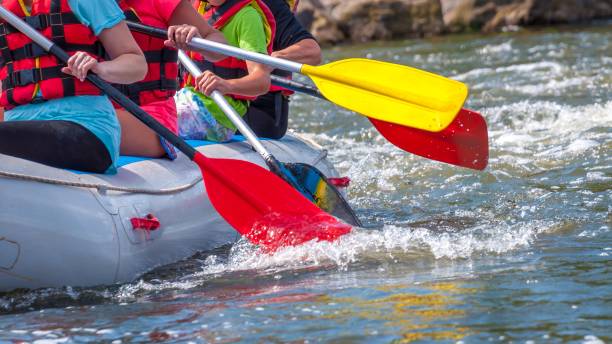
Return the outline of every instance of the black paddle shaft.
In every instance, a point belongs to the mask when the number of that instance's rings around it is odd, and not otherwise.
[[[163,39],[168,37],[168,35],[167,31],[162,29],[142,24],[130,21],[126,21],[127,24],[130,29],[130,30],[141,33],[145,34],[158,38]]]
[[[318,89],[312,86],[300,83],[293,80],[288,79],[275,75],[271,75],[271,81],[273,85],[282,87],[292,91],[307,94],[320,99],[327,100],[321,93]]]
[[[131,113],[144,124],[169,142],[192,160],[193,160],[198,151],[193,148],[171,131],[157,121],[150,115],[139,107],[139,106],[118,90],[102,79],[98,76],[90,72],[87,76],[87,80],[89,81],[105,93],[111,98]],[[67,63],[70,56],[62,48],[54,43],[48,51],[63,62]]]

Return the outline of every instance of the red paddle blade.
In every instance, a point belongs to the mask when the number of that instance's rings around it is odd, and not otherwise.
[[[286,246],[296,246],[312,240],[325,241],[334,241],[339,237],[350,232],[352,227],[322,211],[279,177],[259,166],[245,161],[229,159],[216,159],[208,158],[199,153],[193,158],[202,171],[208,196],[212,204],[222,217],[240,233],[249,239],[252,243],[263,246],[270,251]]]
[[[385,138],[395,145],[404,150],[426,158],[477,170],[483,170],[487,166],[489,153],[487,123],[481,114],[463,108],[452,123],[445,129],[439,132],[431,132],[403,126],[370,118],[373,124]]]

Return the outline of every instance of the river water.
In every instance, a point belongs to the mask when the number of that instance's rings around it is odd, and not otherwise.
[[[488,342],[517,343],[560,342],[603,343],[612,341],[612,200],[612,23],[593,26],[516,32],[487,36],[458,36],[329,49],[325,53],[328,60],[352,57],[366,57],[410,65],[466,81],[472,92],[466,107],[482,112],[489,124],[491,156],[488,170],[479,172],[441,164],[405,153],[384,140],[364,118],[304,96],[295,96],[291,126],[324,145],[341,174],[352,177],[349,199],[365,222],[378,225],[376,229],[359,229],[335,244],[321,243],[283,250],[272,256],[261,254],[244,241],[157,270],[130,284],[89,289],[66,288],[0,294],[0,342],[62,343],[91,341],[113,343],[180,342],[209,343],[259,342],[332,343]]]

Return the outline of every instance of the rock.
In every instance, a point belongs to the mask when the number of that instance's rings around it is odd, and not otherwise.
[[[438,34],[442,32],[444,27],[441,16],[440,0],[352,0],[348,1],[330,0],[303,0],[300,4],[299,18],[308,28],[308,12],[312,13],[315,19],[311,21],[310,27],[317,38],[324,43],[334,43],[342,36],[350,41],[359,42],[382,39],[393,39],[407,37],[421,37],[427,35]]]
[[[323,43],[332,44],[344,41],[363,42],[373,40],[429,36],[448,32],[481,31],[488,32],[502,29],[507,26],[528,25],[540,25],[560,23],[570,23],[598,18],[612,18],[612,0],[301,0],[298,18]]]
[[[547,1],[536,1],[531,9],[528,19],[527,24],[543,24],[566,23],[573,23],[592,19],[607,18],[612,17],[612,0],[551,0]]]
[[[612,17],[612,0],[441,0],[444,23],[447,29],[452,32],[457,32],[472,29],[481,30],[485,32],[495,31],[505,26],[516,25],[537,25],[555,23],[569,23],[598,18],[607,18]]]
[[[337,21],[332,18],[329,8],[329,4],[320,0],[301,0],[299,4],[299,12],[296,14],[297,18],[304,27],[309,28],[310,32],[323,44],[331,44],[340,42],[345,40],[346,38],[345,34],[339,29]]]

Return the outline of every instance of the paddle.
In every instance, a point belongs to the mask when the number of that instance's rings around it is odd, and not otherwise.
[[[257,153],[259,153],[272,172],[283,179],[306,197],[315,203],[320,208],[354,226],[362,226],[362,224],[354,212],[336,188],[330,184],[321,172],[313,166],[306,164],[286,164],[282,163],[271,154],[263,145],[252,130],[221,93],[217,91],[213,91],[211,97],[231,121],[245,137]],[[181,63],[188,71],[192,75],[196,77],[202,73],[201,69],[182,51],[179,51],[179,59]]]
[[[201,170],[209,199],[219,214],[241,234],[245,236],[252,242],[271,250],[287,245],[296,245],[312,240],[333,240],[351,230],[349,226],[322,211],[278,177],[257,165],[245,161],[226,159],[215,159],[206,157],[156,121],[120,92],[91,72],[87,77],[89,81],[134,115],[146,125],[175,146],[197,164]],[[0,5],[0,17],[32,40],[46,51],[54,55],[65,64],[70,57],[65,51],[32,28],[20,18]]]
[[[458,115],[446,129],[436,133],[412,128],[370,118],[370,120],[381,134],[396,146],[408,152],[430,159],[477,170],[483,170],[488,165],[488,134],[486,121],[479,113],[469,110],[461,109]],[[315,87],[277,76],[271,75],[272,83],[293,91],[299,92],[322,99],[327,100]]]
[[[366,59],[347,59],[320,66],[311,66],[248,51],[223,44],[195,37],[188,45],[192,48],[205,50],[256,62],[291,72],[304,74],[310,77],[328,100],[348,109],[375,119],[429,131],[438,132],[448,127],[464,104],[468,94],[468,90],[465,84],[427,72],[401,65]],[[137,23],[127,22],[132,30],[161,38],[167,37],[167,31]]]

